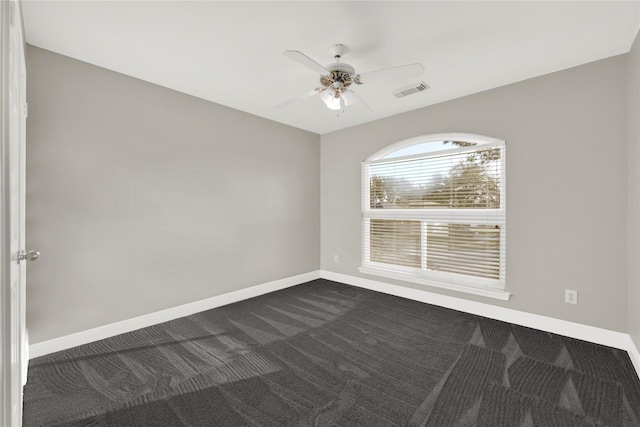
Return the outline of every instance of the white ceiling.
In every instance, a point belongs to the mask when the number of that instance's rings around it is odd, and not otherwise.
[[[640,3],[636,1],[469,1],[413,1],[409,2],[352,1],[260,1],[256,2],[234,1],[39,1],[23,0],[26,39],[29,44],[269,119],[321,134],[611,56],[628,52],[640,25]],[[299,50],[324,65],[334,62],[328,48],[335,43],[345,44],[350,50],[341,59],[355,67],[358,73],[417,62],[424,64],[425,72],[421,79],[355,87],[356,93],[372,107],[373,113],[360,104],[350,106],[338,117],[315,96],[302,100],[287,108],[273,109],[275,105],[319,86],[318,75],[281,54],[285,50]],[[397,100],[392,94],[393,90],[422,80],[432,89]]]

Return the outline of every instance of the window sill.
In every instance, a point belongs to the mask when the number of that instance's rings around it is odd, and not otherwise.
[[[404,273],[368,267],[360,267],[359,270],[361,273],[395,279],[434,287],[487,297],[505,301],[509,300],[511,294],[507,291],[485,288],[480,288],[444,283],[431,280]]]

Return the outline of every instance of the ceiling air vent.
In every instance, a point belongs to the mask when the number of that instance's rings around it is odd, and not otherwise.
[[[398,90],[394,92],[394,96],[398,98],[402,98],[409,95],[417,93],[426,91],[429,87],[425,82],[421,82]]]

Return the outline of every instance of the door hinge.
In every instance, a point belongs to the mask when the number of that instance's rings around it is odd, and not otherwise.
[[[24,117],[27,118],[29,114],[29,112],[28,103],[25,103],[24,106]]]

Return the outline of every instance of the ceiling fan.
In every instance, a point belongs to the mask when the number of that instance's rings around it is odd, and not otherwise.
[[[321,86],[280,104],[275,108],[283,108],[299,100],[319,94],[321,99],[330,110],[343,110],[345,106],[349,106],[358,100],[370,110],[372,109],[350,88],[353,84],[359,85],[373,83],[386,79],[406,79],[419,77],[424,71],[424,67],[419,63],[411,64],[357,74],[353,66],[340,61],[347,48],[342,44],[331,45],[330,51],[336,61],[325,67],[299,51],[293,50],[286,50],[283,54],[320,75]]]

